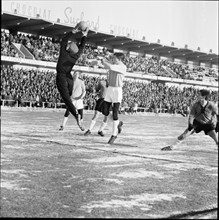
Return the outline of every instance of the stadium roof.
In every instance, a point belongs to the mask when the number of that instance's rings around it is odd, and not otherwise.
[[[100,46],[107,47],[113,49],[118,49],[122,50],[135,52],[144,54],[159,55],[165,57],[170,57],[180,59],[186,59],[190,61],[201,62],[206,63],[210,63],[218,66],[218,55],[213,53],[207,53],[199,51],[200,50],[195,51],[191,49],[187,48],[180,48],[172,46],[163,45],[158,42],[156,43],[148,42],[145,40],[139,40],[130,38],[127,36],[116,36],[112,34],[101,32],[97,32],[93,30],[90,30],[88,35],[87,42]],[[64,24],[56,23],[38,18],[32,18],[14,14],[2,12],[1,17],[1,28],[10,30],[15,31],[57,38],[61,37],[64,33],[72,30],[72,26]],[[76,35],[76,39],[81,37],[80,33]]]

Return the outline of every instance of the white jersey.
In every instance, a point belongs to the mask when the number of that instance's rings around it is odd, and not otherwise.
[[[109,62],[105,59],[103,61],[104,68],[109,69],[109,78],[108,76],[109,87],[123,87],[123,82],[125,75],[127,67],[121,62],[120,60],[118,64],[113,64]]]
[[[74,79],[73,85],[73,89],[71,98],[74,100],[75,99],[79,99],[77,98],[83,99],[86,93],[84,81],[80,79],[76,79],[75,81]]]

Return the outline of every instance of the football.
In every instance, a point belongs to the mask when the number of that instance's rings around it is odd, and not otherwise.
[[[77,26],[78,26],[79,30],[84,31],[86,30],[87,26],[86,22],[84,21],[80,21]]]

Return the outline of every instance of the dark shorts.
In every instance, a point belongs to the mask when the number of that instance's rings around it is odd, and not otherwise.
[[[104,102],[104,98],[99,98],[96,102],[95,111],[97,111],[102,112],[103,102]]]
[[[202,131],[204,131],[205,135],[207,135],[210,131],[215,130],[215,126],[212,122],[212,124],[203,124],[199,122],[196,120],[194,120],[193,125],[195,129],[195,132],[198,133]]]

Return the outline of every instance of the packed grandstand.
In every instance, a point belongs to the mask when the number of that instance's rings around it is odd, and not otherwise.
[[[131,112],[136,103],[139,111],[171,113],[172,114],[179,113],[183,114],[187,112],[189,107],[196,98],[199,88],[207,88],[211,90],[211,100],[218,102],[218,92],[217,88],[218,80],[218,55],[216,64],[204,65],[200,61],[198,65],[192,65],[188,63],[182,63],[152,53],[144,54],[138,54],[131,51],[123,50],[125,54],[125,63],[127,67],[127,75],[123,89],[124,93],[121,108]],[[1,33],[1,105],[4,106],[40,107],[49,108],[63,108],[64,104],[56,87],[55,79],[56,73],[55,69],[57,60],[59,55],[59,41],[56,37],[38,35],[26,32],[22,32],[19,28],[8,30],[4,24]],[[108,56],[112,53],[120,48],[105,47],[89,40],[74,69],[82,69],[86,90],[86,95],[84,99],[84,104],[86,109],[93,109],[95,102],[95,98],[94,87],[100,78],[106,78],[106,72],[102,66],[93,66],[90,60],[104,56]]]

